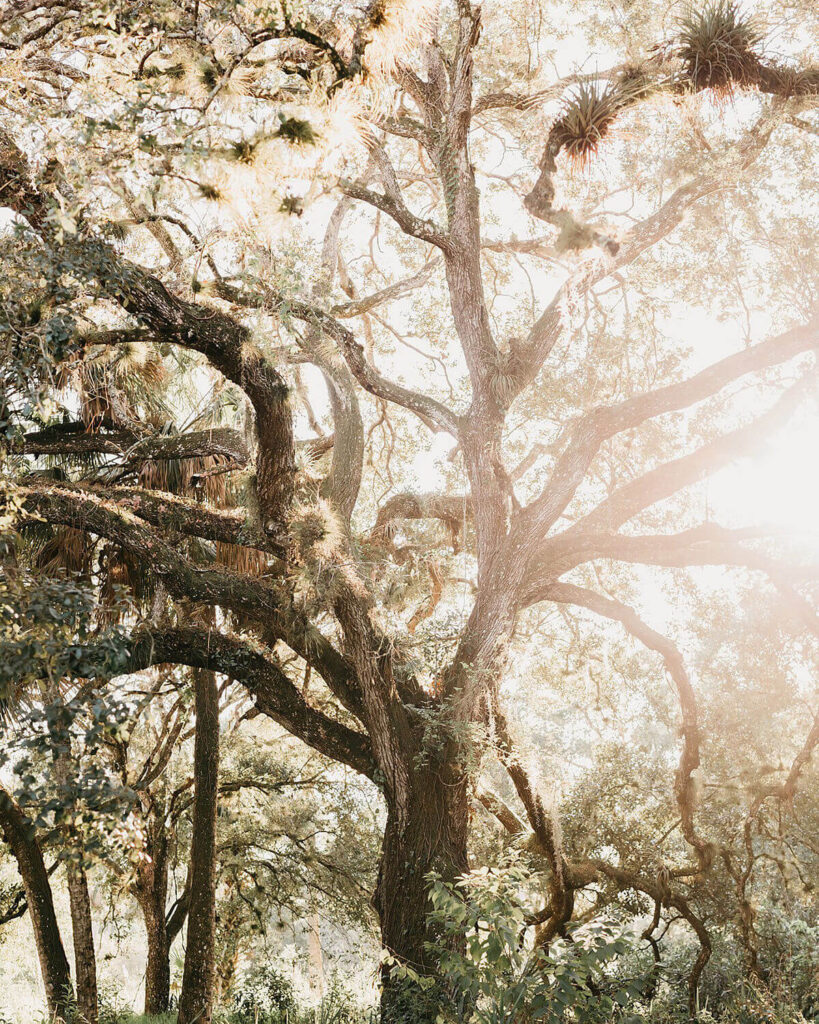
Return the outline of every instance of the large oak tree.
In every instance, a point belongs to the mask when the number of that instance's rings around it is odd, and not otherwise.
[[[661,658],[679,697],[680,756],[671,787],[686,851],[669,878],[697,885],[723,852],[698,817],[694,778],[702,756],[697,688],[680,650],[600,577],[614,566],[736,566],[776,581],[795,616],[816,630],[815,612],[796,586],[808,576],[749,522],[738,528],[698,516],[686,490],[762,445],[812,395],[819,320],[812,298],[811,211],[798,197],[809,185],[819,71],[794,36],[790,53],[771,55],[756,21],[729,2],[709,2],[669,28],[653,3],[623,4],[611,18],[600,4],[373,1],[365,5],[82,4],[8,1],[1,10],[7,95],[0,116],[0,201],[17,219],[9,240],[4,353],[7,493],[19,519],[35,518],[142,561],[161,597],[125,617],[127,671],[172,663],[240,682],[264,713],[309,745],[367,777],[382,791],[387,813],[375,899],[384,947],[400,962],[434,974],[427,900],[430,871],[450,880],[467,870],[474,796],[513,834],[525,825],[499,797],[476,786],[482,756],[503,763],[551,874],[538,937],[546,945],[572,920],[581,892],[602,884],[640,891],[678,910],[702,943],[688,982],[692,1004],[710,947],[707,929],[681,889],[639,864],[597,855],[573,860],[562,847],[560,829],[518,752],[500,691],[536,606],[576,607],[614,621]],[[119,402],[113,377],[79,408],[55,411],[56,367],[114,366],[111,350],[143,353],[186,376],[189,393],[211,388],[237,397],[216,426],[194,430],[196,415],[161,424],[145,402]],[[744,274],[737,293],[768,313],[748,318],[752,335],[694,371],[667,324],[710,296],[726,319],[742,312],[727,282]],[[212,978],[212,862],[206,857],[189,914],[200,980]],[[789,758],[790,772],[759,799],[791,800],[819,736],[816,719]],[[445,435],[452,451],[438,476],[451,491],[417,492],[417,453],[438,450]],[[208,774],[196,796],[196,843],[211,845],[216,780]],[[435,653],[413,641],[420,625],[445,610],[459,618]],[[385,969],[384,1020],[398,1020],[402,992]],[[208,501],[208,480],[236,474],[231,501]],[[427,591],[416,609],[394,597],[395,581]],[[208,1019],[209,1003],[184,993],[185,1019]],[[186,491],[169,484],[169,465],[193,466]],[[213,717],[203,681],[196,713]],[[69,468],[59,475],[41,472],[44,457]],[[320,681],[321,690],[299,685],[305,672]],[[758,408],[741,398],[752,383]],[[597,29],[600,51],[585,49]],[[101,651],[96,672],[112,668]]]

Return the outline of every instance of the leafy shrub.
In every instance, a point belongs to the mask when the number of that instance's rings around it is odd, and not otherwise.
[[[264,964],[250,969],[244,977],[234,997],[233,1011],[230,1015],[230,1020],[236,1024],[294,1024],[299,1020],[299,1016],[292,982],[279,970],[273,965]]]
[[[439,963],[448,1007],[441,1018],[462,1024],[503,1024],[533,1021],[562,1022],[569,1011],[578,1024],[612,1021],[618,1010],[640,999],[650,979],[620,975],[613,969],[617,958],[633,949],[631,940],[615,933],[614,927],[603,922],[573,929],[569,937],[554,942],[548,951],[528,946],[523,940],[526,914],[519,894],[529,880],[527,871],[514,865],[497,870],[481,869],[454,883],[433,879],[431,888],[432,918],[440,937],[432,952]],[[422,990],[430,979],[419,979]]]

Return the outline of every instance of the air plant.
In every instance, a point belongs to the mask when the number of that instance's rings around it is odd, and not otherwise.
[[[205,89],[209,92],[213,91],[219,83],[221,78],[218,67],[211,63],[205,60],[200,66],[198,70],[198,77]]]
[[[304,209],[303,198],[289,193],[282,198],[279,208],[279,212],[291,215],[302,216]]]
[[[321,499],[313,504],[295,503],[291,512],[290,528],[297,553],[304,559],[315,558],[330,559],[342,549],[344,535],[343,528],[335,512],[328,503]]]
[[[158,73],[168,77],[176,81],[182,80],[185,77],[187,70],[183,62],[178,62],[166,67],[158,69]]]
[[[299,118],[285,116],[280,114],[280,124],[275,136],[295,145],[314,145],[317,140],[317,136],[310,122]]]
[[[564,150],[572,163],[582,169],[597,152],[598,147],[627,101],[627,91],[618,84],[609,84],[603,88],[597,82],[580,82],[550,132],[550,137],[556,152]]]
[[[364,54],[364,65],[367,71],[386,77],[392,72],[397,62],[406,56],[433,31],[437,19],[440,0],[380,0],[372,6],[368,16],[371,35]]]
[[[731,94],[735,85],[750,84],[754,80],[759,60],[759,49],[763,38],[753,18],[745,14],[736,0],[710,0],[702,8],[690,10],[679,22],[679,40],[677,52],[683,66],[685,77],[696,90],[711,88],[725,94]]]
[[[259,139],[241,139],[230,144],[230,157],[237,162],[249,165],[253,163],[259,143]]]
[[[127,237],[133,224],[133,221],[124,220],[108,221],[105,229],[107,234],[116,241],[124,241]]]
[[[218,201],[222,198],[222,194],[218,187],[211,183],[203,182],[199,182],[197,185],[200,195],[207,200]]]

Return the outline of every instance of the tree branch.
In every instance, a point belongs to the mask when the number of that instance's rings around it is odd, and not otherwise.
[[[574,536],[599,528],[607,530],[614,529],[646,508],[709,475],[740,456],[752,454],[760,441],[787,421],[798,405],[815,386],[815,376],[811,371],[785,391],[769,411],[745,426],[721,436],[703,445],[690,454],[664,464],[623,486],[560,536]]]
[[[362,387],[374,396],[403,407],[414,413],[426,422],[431,422],[441,429],[457,437],[460,423],[459,417],[443,404],[434,399],[416,392],[386,378],[366,359],[363,347],[346,327],[328,313],[301,301],[289,300],[279,304],[281,309],[303,321],[314,325],[336,341],[353,375]]]
[[[326,756],[346,764],[372,779],[376,771],[367,737],[337,722],[309,705],[295,686],[260,645],[219,633],[192,627],[162,629],[143,629],[132,634],[127,671],[132,672],[163,663],[183,664],[220,673],[243,684],[252,695],[259,709],[291,733]]]
[[[295,468],[293,432],[286,381],[253,344],[249,329],[221,311],[178,298],[158,279],[118,255],[108,244],[84,239],[79,235],[59,246],[50,226],[51,199],[32,185],[28,165],[22,153],[5,133],[0,133],[0,195],[4,204],[28,220],[41,237],[57,251],[68,256],[75,272],[97,282],[105,292],[153,333],[155,339],[201,352],[222,374],[242,388],[254,406],[259,447],[257,466],[258,491],[265,531],[283,543],[285,531],[284,523],[293,493]],[[92,335],[94,344],[120,343],[123,338],[116,333]]]
[[[226,459],[237,468],[245,466],[250,457],[244,437],[236,431],[229,428],[216,428],[179,435],[139,434],[134,431],[122,430],[107,432],[84,432],[82,425],[73,425],[68,431],[59,425],[53,428],[27,434],[10,442],[9,447],[13,453],[38,456],[97,453],[121,456],[128,464],[141,463],[147,461],[216,457]]]
[[[582,417],[574,428],[568,445],[558,460],[542,493],[523,510],[518,529],[531,536],[542,536],[554,523],[570,502],[603,442],[618,433],[635,427],[649,419],[668,412],[688,407],[712,395],[743,376],[786,361],[819,346],[819,317],[814,317],[808,323],[794,328],[776,337],[722,359],[690,378],[606,407],[598,407]]]

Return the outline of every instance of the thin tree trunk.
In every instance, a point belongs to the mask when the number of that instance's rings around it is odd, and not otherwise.
[[[163,899],[161,904],[147,901],[142,905],[143,917],[146,929],[147,941],[147,953],[145,979],[144,1013],[148,1016],[168,1012],[170,996],[170,946],[165,919]]]
[[[72,926],[77,990],[77,1024],[97,1024],[98,1016],[98,1002],[96,960],[92,925],[91,906],[86,873],[82,863],[69,861],[67,865],[67,875]]]
[[[468,804],[465,780],[459,775],[449,780],[441,773],[430,771],[416,772],[406,808],[400,812],[390,806],[382,848],[378,882],[374,902],[379,914],[383,946],[399,961],[422,974],[436,974],[436,955],[426,946],[437,939],[428,919],[428,874],[433,871],[446,880],[453,880],[468,870],[467,848]],[[434,1024],[441,1010],[441,993],[436,987],[425,994],[418,987],[395,981],[388,965],[382,975],[381,1021],[385,1024],[397,1024],[411,1019],[414,1024]]]
[[[144,1009],[145,1015],[159,1015],[168,1011],[170,999],[170,947],[184,920],[184,899],[178,903],[172,915],[173,921],[169,921],[166,913],[169,874],[168,863],[168,841],[167,804],[164,789],[151,794],[144,809],[146,816],[146,850],[148,857],[140,865],[134,890],[142,913],[146,932],[146,955]]]
[[[65,831],[65,840],[68,850],[66,870],[72,928],[76,982],[76,1024],[97,1024],[98,1014],[98,1002],[96,964],[91,907],[86,874],[83,864],[83,842],[76,830],[69,826]],[[79,767],[71,754],[70,737],[65,736],[66,748],[55,754],[55,775],[66,801],[70,801],[70,807],[74,808],[72,781]]]
[[[216,824],[218,787],[219,735],[218,693],[215,674],[205,670],[194,670],[196,723],[194,754],[194,795],[190,865],[191,892],[188,916],[187,944],[177,1024],[211,1024],[215,982],[215,932]]]
[[[73,1005],[73,995],[69,967],[62,942],[54,909],[52,891],[39,844],[36,838],[33,826],[10,795],[0,788],[0,829],[17,863],[24,887],[33,928],[46,996],[49,1018],[58,1021],[69,1020]]]

